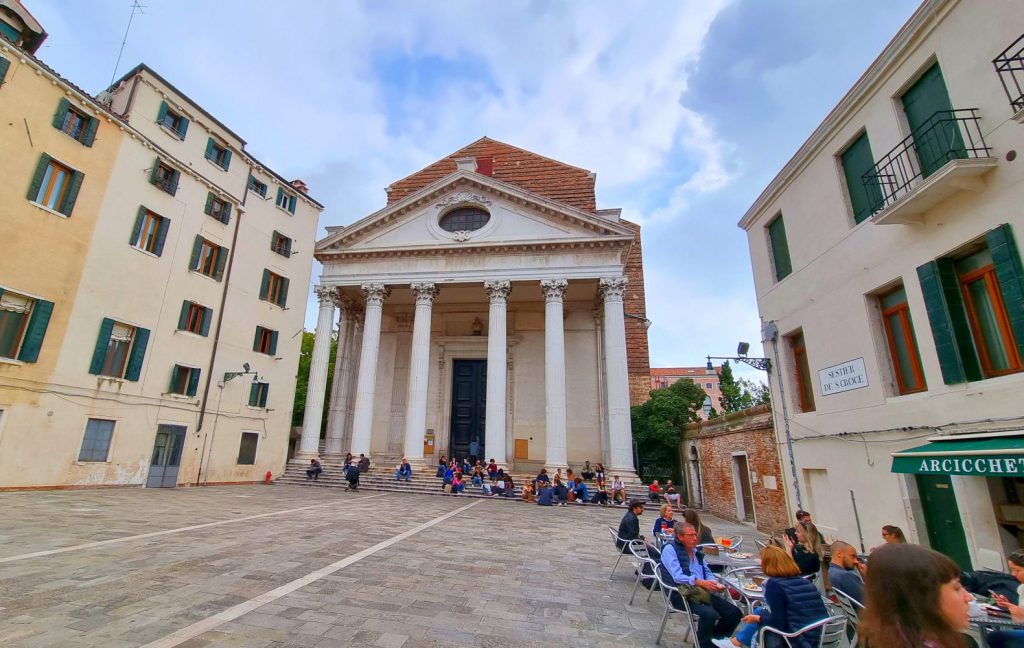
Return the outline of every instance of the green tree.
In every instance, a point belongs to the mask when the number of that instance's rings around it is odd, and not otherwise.
[[[736,379],[733,375],[729,362],[725,361],[719,374],[719,383],[722,394],[720,401],[723,414],[747,409],[756,405],[770,405],[770,395],[767,385],[747,379]]]
[[[303,331],[299,362],[296,379],[296,388],[293,409],[292,426],[299,426],[303,424],[308,385],[315,335],[311,332]],[[329,400],[332,389],[334,368],[337,351],[337,335],[332,333],[325,396],[325,403],[321,426],[321,437],[323,436],[329,411]]]
[[[633,436],[637,446],[638,461],[643,475],[645,466],[670,467],[673,479],[680,480],[679,445],[682,439],[685,425],[699,419],[698,413],[703,406],[706,395],[703,389],[691,379],[682,379],[665,388],[652,390],[648,401],[642,405],[634,406],[631,411]]]

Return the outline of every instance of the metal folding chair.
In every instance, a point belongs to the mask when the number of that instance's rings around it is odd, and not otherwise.
[[[816,629],[820,629],[820,636],[815,648],[845,648],[847,639],[846,634],[846,626],[847,622],[845,616],[836,616],[829,617],[803,627],[792,633],[786,633],[769,626],[762,626],[759,631],[759,645],[764,646],[766,634],[773,634],[783,638],[786,646],[793,647],[792,639],[799,638]]]
[[[857,629],[859,622],[859,612],[865,608],[861,603],[841,590],[833,587],[833,592],[836,597],[836,603],[847,620],[848,627],[852,630],[852,636],[850,642],[852,646],[856,646],[858,641],[857,634]]]
[[[687,627],[683,637],[684,641],[692,634],[696,642],[698,617],[691,612],[687,601],[682,595],[678,596],[682,603],[682,607],[677,607],[671,594],[678,591],[677,587],[669,584],[668,578],[661,563],[657,563],[655,567],[655,575],[665,602],[665,609],[656,640],[656,644],[660,644],[668,618],[672,614],[678,613],[687,616]]]
[[[623,546],[620,550],[618,543],[621,542],[625,545],[628,545],[628,541],[618,536],[616,528],[609,526],[608,530],[612,537],[616,550],[619,554],[616,560],[609,578],[612,578],[623,555],[624,555],[629,551],[628,546]]]
[[[649,566],[653,571],[657,566],[659,562],[652,558],[648,557],[641,559],[637,571],[637,576],[629,601],[629,605],[632,605],[638,588],[644,577],[652,578],[654,577],[643,573],[644,567]],[[645,601],[649,602],[655,588],[652,584]]]
[[[768,547],[767,543],[761,541],[756,539],[754,539],[754,543],[757,548],[759,553]]]
[[[735,551],[739,550],[742,544],[743,540],[743,536],[739,535],[736,535],[725,538],[731,542],[728,548],[729,551]]]

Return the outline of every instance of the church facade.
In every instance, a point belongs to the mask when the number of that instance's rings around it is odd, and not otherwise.
[[[404,456],[414,463],[435,463],[440,456],[477,455],[519,472],[603,462],[610,474],[635,475],[629,407],[646,399],[650,381],[639,227],[620,218],[619,209],[596,209],[594,174],[485,137],[389,187],[386,207],[345,227],[328,227],[328,235],[316,245],[315,256],[324,266],[317,293],[319,310],[302,436],[295,458],[305,461],[319,454],[323,410],[328,407],[325,458],[364,453],[380,463]],[[337,322],[338,347],[331,394],[325,393],[330,341]]]

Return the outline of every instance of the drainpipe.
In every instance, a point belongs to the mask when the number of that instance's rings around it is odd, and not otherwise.
[[[792,438],[789,423],[787,403],[784,390],[778,346],[778,328],[776,322],[772,321],[763,326],[763,333],[764,341],[771,342],[775,361],[774,367],[777,371],[776,375],[779,388],[779,399],[781,403],[785,438],[790,466],[797,509],[803,509],[802,500],[795,461]],[[775,409],[773,405],[773,421]]]
[[[214,335],[209,364],[209,369],[203,391],[196,433],[198,437],[202,431],[208,403],[210,389],[214,379],[213,370],[217,354],[225,313],[225,307],[234,261],[237,255],[237,245],[238,235],[242,218],[242,209],[246,204],[249,188],[248,179],[245,184],[245,188],[236,218],[236,222],[232,237],[231,251],[224,274],[224,282],[219,310],[220,311]],[[205,441],[204,449],[201,455],[195,485],[199,485],[205,451]],[[253,169],[250,163],[249,168],[251,174]]]

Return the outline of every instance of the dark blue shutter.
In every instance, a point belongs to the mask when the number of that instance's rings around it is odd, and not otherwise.
[[[135,220],[130,239],[130,245],[134,246],[138,245],[141,234],[142,227],[147,210],[145,206],[140,206],[137,212],[137,216]]]
[[[90,147],[93,145],[98,127],[99,123],[99,119],[95,117],[90,118],[81,141],[85,146]]]
[[[285,242],[286,240],[285,251],[285,256],[290,258],[292,253],[291,249],[292,245],[292,239],[286,237]]]
[[[0,57],[0,86],[2,86],[7,72],[9,68],[10,63],[5,57]]]
[[[36,362],[51,316],[54,304],[48,301],[36,300],[32,312],[25,334],[23,343],[17,359],[24,362]]]
[[[53,126],[59,130],[63,130],[64,122],[70,107],[70,102],[65,98],[61,98],[59,102],[58,107],[52,122]]]
[[[67,190],[61,203],[58,207],[60,212],[67,216],[71,216],[76,200],[84,178],[84,174],[75,170],[71,176]]]
[[[189,268],[191,270],[198,270],[200,257],[204,240],[202,236],[198,235],[195,238],[193,248],[190,259]]]
[[[182,306],[179,317],[178,325],[176,330],[185,330],[187,326],[188,313],[189,313],[191,302],[187,300],[184,300]]]
[[[204,336],[208,336],[213,313],[212,309],[204,306],[202,317],[200,334]]]
[[[992,257],[1004,304],[1019,353],[1024,358],[1024,270],[1010,225],[1005,224],[987,233],[987,241]]]
[[[102,321],[89,370],[89,374],[98,375],[101,373],[109,344],[110,338],[114,324],[114,320],[105,317]]]
[[[131,350],[128,360],[125,375],[125,379],[131,381],[138,381],[141,374],[141,370],[150,334],[150,330],[143,328],[136,328]]]
[[[161,257],[169,227],[170,219],[165,217],[160,217],[159,222],[156,241],[154,246],[153,253]]]
[[[43,179],[52,159],[50,156],[45,153],[41,155],[27,193],[27,199],[36,203],[38,198]]]
[[[199,368],[191,368],[190,371],[187,393],[188,396],[195,396],[197,392],[197,388],[201,371]]]
[[[269,355],[276,355],[277,346],[278,342],[278,333],[276,330],[270,332],[270,338]]]
[[[229,254],[229,248],[221,247],[218,250],[217,258],[214,270],[213,278],[219,281],[222,279],[225,265]]]

